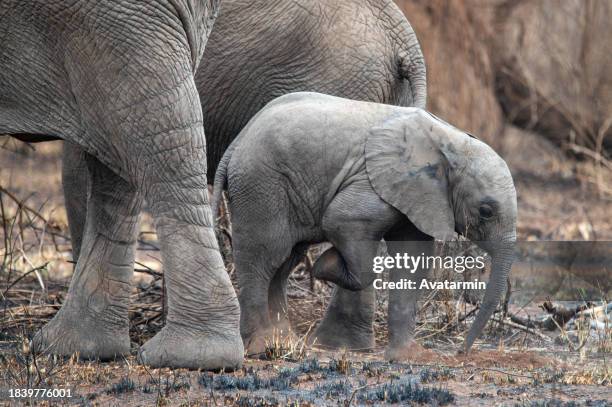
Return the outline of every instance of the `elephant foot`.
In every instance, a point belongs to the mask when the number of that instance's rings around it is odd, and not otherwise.
[[[372,327],[354,326],[348,326],[344,324],[329,324],[325,319],[317,328],[313,334],[309,337],[308,342],[311,346],[321,347],[328,349],[343,349],[360,352],[361,351],[365,352],[371,350],[375,345],[375,339]]]
[[[77,354],[82,359],[107,361],[115,359],[121,356],[130,354],[130,344],[128,320],[110,323],[99,317],[85,316],[80,312],[69,311],[65,305],[35,336],[32,341],[32,348],[35,352],[56,354],[62,356],[70,356]]]
[[[440,357],[435,352],[424,347],[414,340],[412,339],[404,342],[404,343],[395,345],[389,344],[385,351],[385,359],[392,362],[404,362],[413,361],[415,362],[424,361],[436,360]]]
[[[273,358],[281,353],[286,353],[297,341],[297,337],[291,329],[290,324],[287,323],[273,326],[267,329],[259,329],[254,333],[246,337],[244,341],[247,355],[253,357],[264,357]]]
[[[219,370],[232,371],[241,367],[244,353],[243,344],[239,334],[225,334],[201,331],[187,330],[183,328],[168,324],[157,334],[140,348],[138,358],[141,363],[155,368],[166,367],[211,370],[215,371]]]

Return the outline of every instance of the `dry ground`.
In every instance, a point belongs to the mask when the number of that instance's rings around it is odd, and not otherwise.
[[[0,257],[4,268],[0,275],[0,389],[23,387],[60,387],[72,389],[74,398],[41,403],[109,405],[334,405],[396,403],[471,405],[608,405],[612,399],[610,356],[612,344],[610,327],[593,332],[578,323],[566,330],[553,332],[512,326],[507,319],[491,324],[474,355],[456,356],[472,307],[440,292],[430,297],[421,313],[420,340],[410,363],[384,363],[382,353],[386,338],[383,295],[380,299],[376,328],[378,348],[371,353],[331,352],[303,348],[301,343],[271,345],[268,360],[247,359],[242,371],[222,374],[167,369],[149,370],[135,363],[134,357],[112,363],[85,362],[30,355],[27,339],[60,308],[72,270],[70,246],[60,182],[60,142],[35,145],[36,152],[18,142],[0,139],[0,181],[3,217],[6,229],[1,230]],[[591,240],[612,241],[611,202],[601,187],[601,177],[585,163],[566,160],[556,148],[516,129],[507,130],[502,149],[512,168],[517,184],[520,217],[519,232],[522,240]],[[130,314],[134,350],[161,327],[161,265],[150,220],[145,214],[142,224]],[[327,285],[311,281],[306,265],[301,265],[290,280],[290,305],[295,329],[302,335],[309,331],[320,317],[332,291]],[[539,300],[510,302],[510,313],[535,319],[544,314]],[[0,405],[9,402],[5,394],[0,394]]]

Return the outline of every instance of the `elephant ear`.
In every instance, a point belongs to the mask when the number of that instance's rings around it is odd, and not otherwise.
[[[371,129],[367,139],[365,148],[366,168],[371,185],[381,199],[394,207],[401,212],[422,232],[439,240],[448,240],[454,238],[455,224],[454,213],[450,204],[447,171],[448,163],[440,148],[440,143],[433,131],[436,127],[417,112],[413,112],[393,117],[378,127]]]

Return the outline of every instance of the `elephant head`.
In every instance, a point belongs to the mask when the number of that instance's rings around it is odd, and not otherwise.
[[[510,172],[505,162],[486,144],[420,109],[405,109],[401,113],[387,120],[382,126],[372,129],[366,142],[365,152],[367,173],[372,186],[381,199],[403,213],[421,232],[440,240],[448,240],[457,232],[475,242],[490,254],[492,259],[492,271],[481,308],[466,338],[465,347],[466,352],[481,332],[503,295],[513,260],[513,248],[516,237],[516,224],[517,212],[516,193]]]

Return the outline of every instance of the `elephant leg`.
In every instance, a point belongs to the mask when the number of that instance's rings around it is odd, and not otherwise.
[[[70,95],[78,111],[78,119],[71,126],[69,137],[127,181],[147,203],[153,218],[160,244],[167,295],[168,312],[165,327],[140,349],[139,360],[153,367],[171,367],[215,370],[236,368],[243,363],[243,347],[239,331],[239,304],[222,260],[214,232],[212,214],[207,194],[206,163],[206,146],[201,105],[194,80],[194,71],[199,64],[217,2],[201,2],[200,7],[185,9],[182,4],[175,7],[149,7],[146,13],[111,13],[106,21],[90,30],[86,29],[67,32],[68,40],[64,42],[62,67],[70,86]],[[79,259],[81,263],[87,244],[84,240]],[[136,23],[138,31],[129,30]]]
[[[267,345],[272,338],[273,328],[270,317],[268,299],[268,292],[270,285],[270,280],[268,277],[273,271],[266,271],[264,264],[251,263],[249,264],[236,259],[236,268],[238,270],[238,284],[240,288],[238,296],[241,311],[240,318],[240,330],[247,355],[259,355],[264,353]],[[261,272],[255,272],[255,270],[261,270]]]
[[[281,314],[281,322],[286,311],[286,301],[284,292],[286,283],[282,281],[288,273],[287,269],[294,261],[293,251],[294,242],[290,234],[290,228],[286,221],[287,217],[282,215],[282,208],[288,208],[271,194],[265,196],[251,195],[246,188],[234,186],[240,193],[232,196],[230,211],[234,225],[233,234],[233,251],[238,282],[238,297],[240,305],[240,332],[248,355],[262,355],[276,334],[271,311],[271,304],[275,313]],[[262,206],[268,211],[255,211]],[[271,289],[283,291],[278,293],[271,293]]]
[[[223,264],[214,232],[212,214],[209,204],[205,170],[203,133],[197,140],[193,152],[183,151],[177,154],[174,149],[159,145],[155,162],[163,165],[149,170],[145,175],[145,196],[156,222],[156,231],[160,242],[164,272],[167,307],[166,324],[162,330],[140,348],[139,358],[142,363],[155,367],[177,367],[214,370],[221,369],[234,369],[242,365],[243,347],[239,332],[240,309],[233,286]],[[193,124],[188,132],[200,132],[200,124]],[[193,141],[186,138],[176,142],[183,143],[186,149]],[[158,177],[171,169],[172,178]],[[200,149],[203,155],[196,153]]]
[[[319,345],[326,348],[340,349],[341,348],[358,351],[367,351],[375,346],[375,340],[373,328],[373,324],[375,309],[375,292],[372,286],[360,291],[352,291],[339,287],[335,287],[330,303],[327,308],[323,319],[317,327],[313,335],[309,338],[309,342],[315,346]]]
[[[312,274],[315,278],[336,284],[340,284],[344,281],[349,280],[347,277],[349,274],[348,268],[343,258],[335,247],[331,247],[319,256],[313,265],[312,270]]]
[[[374,347],[375,343],[373,324],[375,309],[375,291],[371,284],[360,291],[353,291],[339,287],[335,288],[330,303],[327,308],[323,319],[309,340],[313,344],[329,348],[342,348],[365,351]],[[332,265],[341,265],[354,270],[363,270],[372,267],[372,259],[377,252],[378,242],[369,242],[364,246],[359,248],[353,247],[341,247],[328,249],[322,256],[325,260],[326,265],[322,266],[315,263],[315,267],[320,271]]]
[[[309,341],[326,347],[362,350],[371,349],[375,344],[373,325],[375,309],[375,293],[372,283],[374,279],[373,262],[385,232],[395,224],[400,215],[393,209],[368,192],[369,184],[362,189],[356,184],[354,189],[347,188],[338,194],[328,208],[324,218],[323,225],[326,236],[334,246],[321,256],[321,262],[315,268],[320,275],[331,276],[333,281],[337,281],[343,284],[335,289],[332,299],[321,322]],[[369,205],[356,205],[355,202],[374,202]],[[352,292],[346,288],[359,289]],[[331,268],[337,268],[335,273]]]
[[[130,352],[128,309],[130,290],[130,281],[133,272],[134,246],[141,203],[134,188],[93,157],[88,155],[86,159],[89,177],[85,182],[91,184],[91,195],[87,205],[87,217],[80,254],[65,302],[60,310],[54,317],[34,338],[33,345],[37,351],[66,355],[77,353],[83,358],[108,360]]]
[[[86,157],[87,153],[78,145],[68,141],[63,141],[63,147],[62,170],[62,182],[69,229],[71,237],[73,257],[73,262],[77,262],[81,248],[85,227],[87,211],[87,205],[89,194],[89,176]]]
[[[271,321],[276,330],[283,335],[291,333],[291,326],[288,313],[287,290],[287,284],[290,273],[299,263],[304,258],[307,247],[300,245],[293,250],[290,256],[276,272],[270,284],[268,302]]]
[[[234,235],[234,248],[236,269],[238,274],[239,298],[241,312],[240,323],[240,331],[248,355],[261,355],[279,333],[275,330],[279,327],[273,323],[271,310],[270,297],[275,301],[274,307],[275,311],[280,312],[278,306],[286,308],[286,304],[281,304],[283,300],[276,295],[270,294],[274,277],[278,269],[285,269],[284,265],[291,263],[291,247],[280,247],[271,241],[262,241],[260,245],[254,246],[249,244],[250,249],[245,250],[244,241],[238,233]],[[282,285],[282,281],[274,281],[274,286]],[[264,252],[260,251],[263,246]],[[279,238],[279,242],[284,240]]]
[[[393,269],[389,271],[389,281],[397,282],[404,278],[414,281],[417,289],[401,289],[389,290],[388,319],[389,342],[384,356],[389,360],[402,360],[417,352],[420,347],[414,340],[418,302],[423,290],[418,289],[421,280],[428,277],[429,268],[419,267],[414,273],[410,271]],[[434,243],[431,237],[422,233],[408,221],[406,221],[392,229],[385,235],[385,239],[389,256],[403,255],[405,252],[412,256],[432,256],[434,251]]]

